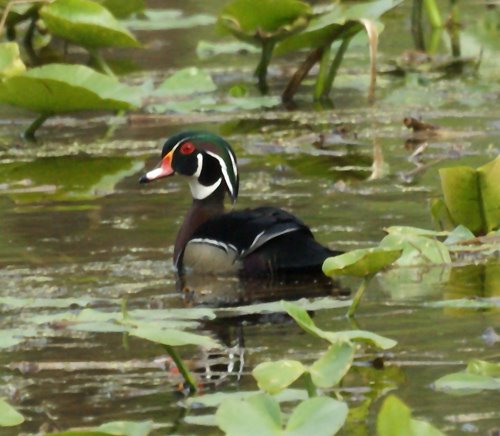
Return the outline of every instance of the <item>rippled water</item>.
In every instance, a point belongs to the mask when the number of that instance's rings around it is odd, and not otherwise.
[[[366,55],[354,49],[348,67],[339,78],[334,109],[316,109],[302,93],[296,110],[240,111],[232,114],[132,115],[115,119],[91,114],[53,119],[41,130],[39,144],[27,144],[15,136],[28,119],[22,114],[4,113],[0,134],[0,324],[3,332],[15,329],[25,337],[0,353],[0,392],[28,418],[20,428],[0,430],[7,435],[98,424],[113,420],[153,420],[162,426],[157,433],[196,434],[213,433],[215,428],[193,425],[190,417],[212,413],[213,409],[187,407],[177,389],[180,381],[159,346],[116,332],[92,333],[70,329],[60,320],[88,307],[118,312],[125,298],[129,310],[185,307],[185,295],[178,291],[171,260],[175,235],[190,201],[189,189],[180,177],[142,187],[136,182],[143,169],[157,163],[162,139],[182,128],[203,128],[222,134],[235,146],[241,169],[239,208],[270,204],[291,210],[311,226],[318,240],[333,248],[345,250],[377,244],[384,235],[382,228],[392,225],[409,225],[431,228],[428,200],[439,195],[438,168],[444,165],[481,165],[498,155],[500,87],[488,66],[475,78],[470,76],[406,85],[404,79],[380,76],[377,103],[366,105]],[[423,417],[451,434],[496,432],[500,426],[497,392],[455,397],[433,390],[431,383],[442,375],[462,369],[470,358],[498,359],[498,345],[490,328],[500,331],[498,308],[485,310],[430,307],[427,302],[475,296],[499,297],[498,279],[490,287],[478,287],[475,278],[449,279],[461,271],[455,265],[454,270],[438,268],[380,275],[372,282],[355,319],[360,327],[398,340],[398,347],[385,353],[365,349],[340,389],[351,408],[370,404],[362,420],[350,420],[343,434],[372,434],[381,396],[392,390],[412,408],[415,416]],[[257,389],[249,371],[259,362],[287,357],[312,362],[325,347],[282,316],[268,316],[262,319],[194,322],[194,328],[232,344],[244,338],[244,364],[241,374],[222,372],[222,381],[206,383],[207,392]],[[193,53],[197,38],[215,38],[211,26],[200,26],[192,37],[187,29],[136,32],[149,50],[131,55],[157,81],[169,70],[196,63],[211,70],[218,83],[249,79],[254,58],[245,58],[237,68],[216,59],[199,61]],[[407,6],[392,14],[382,41],[380,61],[383,67],[412,44],[408,33]],[[414,158],[407,142],[410,135],[401,122],[404,116],[417,116],[446,128],[446,135],[430,139],[423,155]],[[316,323],[327,330],[350,329],[342,308],[317,311]],[[182,353],[194,368],[202,368],[209,357],[189,346]],[[486,11],[467,3],[463,16],[472,30]],[[270,69],[276,88],[279,74],[291,68],[288,59]],[[205,12],[201,3],[177,4],[189,14]],[[239,284],[215,279],[213,289],[236,289]],[[369,362],[383,354],[386,368],[376,370]],[[344,138],[330,135],[334,129],[348,130]],[[343,287],[356,287],[356,280],[345,280]],[[469,45],[472,37],[465,28],[463,39]],[[320,134],[327,135],[322,147],[317,146]],[[305,287],[305,294],[315,292],[315,286]]]

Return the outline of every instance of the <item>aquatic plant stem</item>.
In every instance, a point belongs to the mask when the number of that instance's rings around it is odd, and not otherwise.
[[[262,44],[261,57],[258,65],[255,71],[255,75],[258,79],[258,86],[261,93],[265,94],[268,92],[267,75],[268,66],[270,62],[274,48],[275,42],[271,40],[267,39],[263,39]]]
[[[102,56],[99,51],[95,50],[89,50],[90,55],[92,60],[102,72],[106,74],[111,77],[116,78],[116,76],[105,60]]]
[[[196,382],[194,378],[191,373],[185,365],[182,359],[179,355],[174,347],[169,345],[163,345],[166,351],[170,356],[174,362],[189,387],[189,391],[193,394],[197,392]]]
[[[320,63],[319,71],[316,79],[314,93],[314,100],[319,100],[328,96],[328,92],[325,96],[325,92],[324,92],[327,81],[328,74],[331,56],[331,46],[327,46],[323,51]]]
[[[38,129],[51,115],[51,114],[46,113],[42,113],[37,117],[24,133],[23,137],[28,140],[33,141],[35,140],[35,133]]]
[[[433,28],[438,28],[443,27],[443,23],[439,9],[437,5],[436,0],[423,0],[424,2],[424,6],[428,16],[430,23]]]
[[[327,97],[330,93],[335,79],[339,68],[352,37],[347,37],[343,39],[341,44],[337,51],[329,69],[328,74],[325,80],[325,85],[323,91],[323,98]]]
[[[317,396],[317,390],[315,385],[312,380],[311,376],[309,372],[307,372],[303,375],[306,388],[308,395],[309,399]]]
[[[300,66],[289,81],[285,89],[282,94],[282,102],[290,102],[297,91],[299,86],[312,68],[315,64],[317,62],[321,59],[324,48],[320,47],[311,51],[305,60]]]
[[[373,276],[373,274],[364,277],[358,289],[348,310],[346,316],[350,318],[353,317],[356,310],[366,289],[369,282]]]
[[[411,16],[411,32],[413,37],[415,48],[416,50],[425,51],[425,42],[422,23],[422,18],[423,0],[413,0]]]

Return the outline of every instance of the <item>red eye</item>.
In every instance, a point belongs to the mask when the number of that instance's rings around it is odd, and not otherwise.
[[[180,152],[185,155],[188,155],[194,152],[195,151],[195,147],[193,143],[189,142],[186,142],[182,144],[180,148]]]

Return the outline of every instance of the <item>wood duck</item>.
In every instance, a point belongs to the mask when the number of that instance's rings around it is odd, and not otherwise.
[[[243,277],[273,276],[277,277],[289,274],[321,274],[321,265],[326,258],[341,253],[330,250],[316,242],[309,228],[295,216],[279,208],[267,207],[225,212],[224,203],[226,193],[234,206],[238,195],[239,179],[236,156],[230,145],[223,139],[215,134],[199,131],[186,131],[171,137],[164,144],[159,165],[139,178],[141,184],[177,174],[187,177],[193,199],[193,202],[178,233],[174,248],[174,264],[180,274],[191,272],[196,273],[237,274]]]

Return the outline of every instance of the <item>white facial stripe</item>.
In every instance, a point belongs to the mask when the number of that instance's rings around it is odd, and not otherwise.
[[[203,157],[201,153],[198,153],[197,158],[197,168],[193,175],[191,176],[197,179],[200,176],[203,165]]]
[[[189,184],[192,195],[192,197],[198,200],[201,200],[206,198],[214,192],[220,185],[222,181],[222,178],[220,178],[213,184],[209,186],[205,186],[199,183],[196,177],[190,177]]]
[[[207,151],[208,152],[206,153],[215,158],[219,161],[224,178],[226,182],[226,184],[229,190],[230,190],[231,196],[234,196],[234,187],[230,180],[226,165],[223,159],[219,156],[211,152]]]

